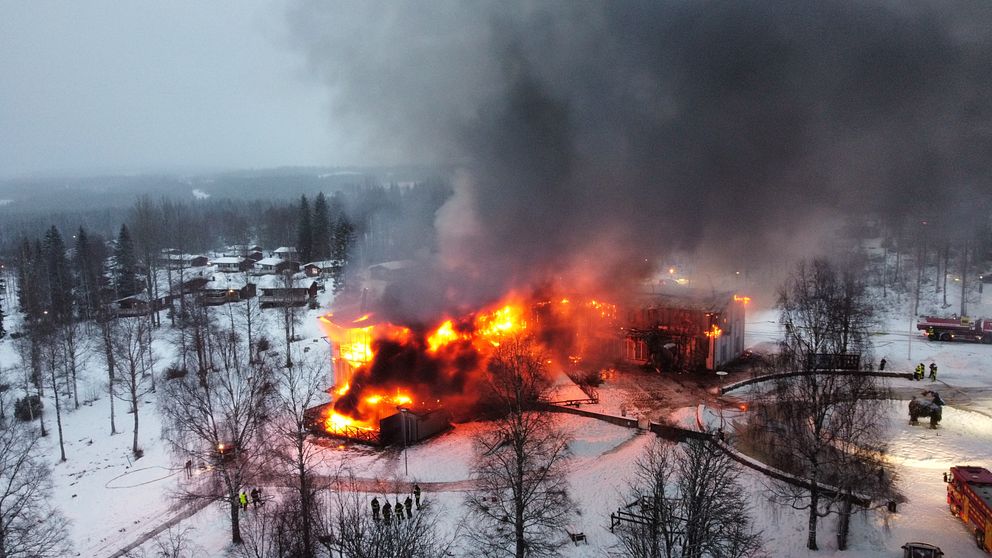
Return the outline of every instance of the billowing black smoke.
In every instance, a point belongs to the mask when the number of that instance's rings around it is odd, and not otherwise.
[[[700,250],[739,262],[814,250],[844,221],[874,214],[892,222],[925,219],[937,223],[972,223],[989,214],[992,158],[992,9],[985,0],[882,1],[604,1],[380,2],[339,3],[299,0],[290,13],[291,30],[316,74],[330,86],[335,126],[351,129],[370,160],[455,162],[460,168],[456,194],[439,213],[439,272],[406,288],[427,311],[500,295],[512,286],[560,281],[571,286],[624,286],[617,278],[637,277],[658,257],[672,250]]]

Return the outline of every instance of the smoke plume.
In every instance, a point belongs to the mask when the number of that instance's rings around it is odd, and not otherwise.
[[[992,118],[992,7],[985,1],[882,1],[648,1],[335,2],[299,0],[288,13],[292,35],[317,78],[327,83],[335,124],[350,130],[371,159],[383,162],[428,161],[458,164],[455,195],[437,215],[440,253],[432,282],[410,286],[410,292],[432,292],[420,305],[452,305],[498,295],[515,286],[559,281],[581,287],[624,286],[620,278],[640,278],[657,258],[674,250],[705,252],[720,262],[754,262],[817,249],[844,221],[874,214],[894,223],[905,218],[971,224],[989,212]]]

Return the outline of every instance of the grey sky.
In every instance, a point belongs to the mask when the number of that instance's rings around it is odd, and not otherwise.
[[[286,165],[341,164],[360,162],[354,150],[346,154],[347,142],[336,141],[328,110],[326,89],[307,78],[301,55],[287,44],[284,2],[259,0],[191,1],[130,0],[122,2],[94,1],[67,2],[0,0],[0,177],[28,174],[123,172],[193,168],[253,168]]]

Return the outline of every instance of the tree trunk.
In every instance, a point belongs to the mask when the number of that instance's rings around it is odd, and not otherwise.
[[[292,331],[291,326],[292,318],[290,313],[291,311],[288,306],[284,308],[284,328],[286,344],[286,357],[285,368],[292,368],[291,351]]]
[[[883,251],[882,280],[883,294],[883,298],[887,298],[887,283],[888,279],[887,272],[887,248],[884,248]]]
[[[524,471],[524,461],[523,444],[518,440],[516,451],[516,468],[514,482],[514,498],[515,514],[514,521],[516,545],[515,552],[515,558],[525,558],[527,549],[525,537],[525,518],[524,493],[525,488]]]
[[[944,262],[943,285],[943,306],[945,309],[948,305],[947,300],[947,280],[949,269],[949,243],[945,243],[944,250],[943,258]]]
[[[245,306],[244,307],[246,327],[247,345],[249,359],[248,360],[249,364],[253,364],[255,361],[254,346],[252,322],[254,317],[251,305],[252,303],[250,298],[244,301]]]
[[[133,415],[133,425],[134,429],[133,434],[132,453],[137,457],[139,452],[138,443],[138,430],[139,426],[138,403],[138,398],[136,390],[132,388],[131,393],[131,399]],[[138,379],[137,377],[133,377],[132,386],[136,386]]]
[[[43,417],[44,417],[44,411],[39,412],[38,419],[39,417],[40,433],[41,437],[47,437],[48,433],[46,429]],[[38,392],[39,401],[42,397],[42,392],[39,387]]]
[[[72,382],[72,390],[75,409],[79,409],[77,373],[76,346],[76,337],[75,324],[69,323],[64,325],[64,330],[63,332],[65,343],[64,342],[65,353],[63,357],[66,369],[69,371]]]
[[[903,287],[906,285],[902,282],[901,273],[901,251],[899,247],[897,247],[896,252],[896,258],[894,274],[893,281],[893,285],[896,286],[897,285]],[[901,303],[901,297],[902,289],[896,289],[897,303]]]
[[[850,498],[844,498],[838,520],[838,527],[837,538],[838,550],[847,550],[850,521],[852,504]]]
[[[166,266],[167,278],[167,282],[170,295],[174,293],[174,287],[172,271],[172,266]],[[170,318],[171,325],[174,329],[175,325],[176,313],[172,304],[172,300],[170,296],[169,302],[169,306],[170,310],[168,314]]]
[[[920,256],[917,262],[917,272],[914,305],[913,316],[919,316],[919,304],[924,266],[925,266],[926,252],[925,244],[924,244],[919,254]]]
[[[110,417],[111,435],[117,434],[115,422],[115,409],[114,402],[115,396],[114,392],[115,376],[115,360],[112,343],[112,335],[109,322],[104,322],[100,324],[108,370],[108,388],[110,403]]]
[[[240,531],[240,506],[238,500],[238,494],[230,495],[231,531],[232,543],[240,545],[243,541]]]
[[[147,333],[147,349],[142,351],[142,355],[147,354],[147,363],[143,369],[146,370],[151,374],[150,390],[153,394],[156,390],[154,371],[154,363],[152,351],[152,345],[153,341],[152,336],[152,328],[150,324]],[[140,336],[140,328],[139,331],[139,342],[141,341]]]
[[[810,503],[808,523],[808,533],[807,548],[811,550],[818,550],[816,538],[817,533],[818,505],[819,495],[818,490],[815,486],[810,489]]]
[[[961,291],[960,316],[963,317],[967,315],[967,310],[966,299],[967,289],[968,259],[969,251],[968,242],[965,242],[962,258],[961,287]]]
[[[63,435],[63,431],[61,419],[61,412],[60,399],[57,386],[54,364],[52,365],[51,375],[52,385],[56,411],[58,436],[61,456],[61,461],[65,462],[67,460],[65,452]]]
[[[298,461],[297,462],[300,485],[299,489],[301,502],[302,541],[303,549],[302,558],[313,558],[312,522],[313,514],[311,509],[312,505],[310,497],[310,491],[307,479],[306,465],[303,458],[303,447],[297,446]]]

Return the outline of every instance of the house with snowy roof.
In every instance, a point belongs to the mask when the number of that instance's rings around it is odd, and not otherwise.
[[[210,279],[199,292],[199,301],[205,305],[218,305],[250,299],[256,296],[256,284],[248,281],[244,275],[238,274],[231,275],[219,272],[213,274]]]
[[[276,257],[265,258],[255,263],[253,269],[253,273],[257,275],[276,275],[288,272],[295,272],[299,270],[299,264],[296,262]]]
[[[200,267],[208,265],[208,258],[203,255],[198,255],[183,253],[175,249],[164,249],[159,257],[159,263],[163,266],[172,269],[176,269],[194,267]]]
[[[259,302],[262,307],[289,306],[301,306],[315,301],[319,287],[315,280],[302,274],[291,275],[285,274],[283,275],[267,275],[259,278],[258,284]]]
[[[298,253],[296,247],[280,247],[272,252],[272,257],[279,258],[284,259],[282,260],[298,261]]]
[[[223,256],[225,257],[215,258],[210,263],[215,266],[218,272],[227,273],[233,273],[249,271],[253,268],[255,262],[246,257],[236,256]]]
[[[338,260],[326,260],[306,263],[302,269],[305,274],[310,277],[319,277],[324,278],[329,277],[335,266],[339,265]]]
[[[223,256],[228,257],[238,257],[251,259],[253,261],[258,261],[264,258],[264,255],[261,247],[253,244],[249,244],[245,245],[235,245],[227,247],[223,252]]]

